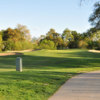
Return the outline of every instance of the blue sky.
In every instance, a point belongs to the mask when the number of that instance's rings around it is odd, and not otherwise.
[[[96,1],[100,1],[98,0],[85,0],[89,2],[88,3],[86,2],[83,3],[81,7],[80,4],[80,0],[1,0],[0,3],[0,29],[5,29],[9,27],[13,27],[12,28],[16,27],[17,24],[22,24],[27,26],[30,31],[32,36],[34,36],[38,37],[43,34],[46,34],[49,30],[50,28],[54,28],[57,32],[62,33],[65,28],[69,28],[69,29],[78,31],[79,32],[83,32],[87,30],[87,29],[91,27],[89,21],[88,23],[88,19],[93,10],[93,5]]]

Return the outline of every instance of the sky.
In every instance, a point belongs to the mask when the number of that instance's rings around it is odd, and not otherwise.
[[[80,0],[0,0],[0,30],[5,29],[9,28],[7,27],[15,28],[17,25],[18,24],[26,25],[27,27],[30,31],[32,37],[39,37],[40,35],[44,35],[48,32],[50,28],[53,28],[57,31],[55,32],[61,33],[67,28],[71,30],[76,30],[76,31],[81,33],[84,32],[91,27],[90,23],[88,21],[90,15],[92,14],[93,10],[93,6],[96,1],[100,1],[98,0],[87,0],[83,2],[81,6],[80,5]]]

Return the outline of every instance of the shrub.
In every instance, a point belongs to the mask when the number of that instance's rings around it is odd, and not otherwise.
[[[5,41],[4,44],[4,50],[22,50],[29,49],[33,49],[33,44],[31,42],[27,41],[18,41],[14,43],[13,41],[9,40],[10,41]]]
[[[54,42],[50,40],[45,40],[47,39],[43,40],[42,40],[39,45],[40,49],[56,49]]]
[[[22,50],[29,49],[33,49],[33,44],[31,42],[27,41],[23,41],[21,42],[22,48]]]
[[[14,44],[15,46],[14,42],[13,42],[10,40],[6,41],[4,41],[4,48],[5,52],[7,50],[14,50],[14,46],[15,48]]]

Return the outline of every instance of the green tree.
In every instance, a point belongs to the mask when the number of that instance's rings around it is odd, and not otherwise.
[[[2,31],[0,31],[0,50],[1,52],[3,48],[3,44],[2,35]]]
[[[55,42],[55,38],[56,40],[59,35],[54,29],[50,29],[46,35],[46,38],[49,40],[54,40]]]
[[[23,39],[24,38],[26,40],[31,41],[31,37],[29,29],[24,25],[18,24],[16,29],[19,31],[22,38]]]
[[[69,41],[73,40],[73,36],[70,30],[69,29],[65,29],[63,32],[62,37],[65,41]]]
[[[80,39],[81,41],[81,35],[75,31],[70,32],[72,33],[72,35],[73,39],[69,42],[69,48],[78,48],[79,44],[78,46]]]
[[[5,41],[12,40],[14,42],[21,40],[22,40],[19,30],[15,29],[8,28],[7,30],[3,31],[3,40]]]
[[[95,28],[100,30],[100,2],[97,2],[94,6],[95,8],[93,13],[90,17],[89,20],[91,23]]]
[[[31,38],[29,32],[29,31],[26,26],[20,25],[17,26],[19,27],[14,29],[10,28],[9,28],[5,30],[3,30],[2,35],[4,47],[4,50],[19,50],[28,49],[32,49],[33,47],[33,45],[31,41],[30,42]]]
[[[95,41],[100,41],[100,31],[98,31],[94,33],[92,37],[92,40]]]
[[[54,42],[56,47],[58,48],[62,47],[63,41],[59,33],[57,33],[54,29],[50,29],[48,33],[46,35],[46,39],[49,40],[50,40]]]

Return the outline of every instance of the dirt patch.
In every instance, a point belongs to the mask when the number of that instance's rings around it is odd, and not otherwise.
[[[0,53],[0,56],[4,56],[17,55],[23,55],[24,52],[30,52],[34,50],[24,50],[22,51],[8,51],[5,53]]]
[[[4,56],[15,55],[23,55],[23,53],[18,53],[12,52],[14,53],[0,53],[0,56]]]
[[[23,50],[21,51],[6,51],[10,53],[14,53],[25,52],[30,52],[34,50]]]

